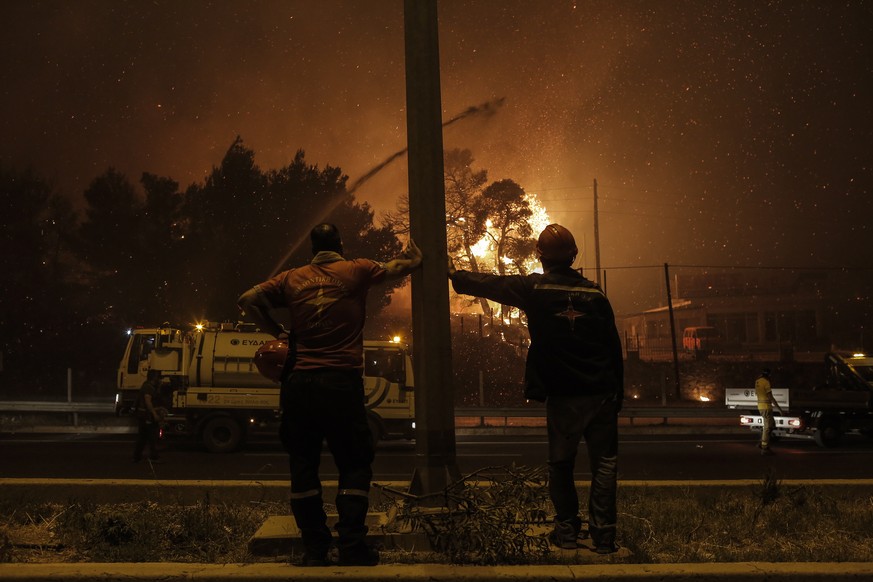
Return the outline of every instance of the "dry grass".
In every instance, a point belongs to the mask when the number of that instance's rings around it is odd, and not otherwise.
[[[729,487],[619,487],[619,543],[630,551],[607,559],[614,562],[657,563],[761,561],[873,561],[873,486],[785,486],[772,475],[766,475],[758,485]],[[206,500],[193,505],[148,503],[100,505],[70,501],[63,503],[30,503],[19,501],[0,501],[0,562],[125,562],[156,561],[234,563],[255,561],[246,548],[249,539],[268,516],[287,513],[285,504],[213,504]],[[403,498],[398,516],[408,521],[419,516],[419,526],[433,534],[441,551],[433,554],[384,552],[384,562],[547,563],[551,558],[543,551],[542,538],[532,534],[534,523],[542,526],[543,510],[535,506],[544,499],[543,480],[525,470],[515,470],[519,480],[503,479],[485,494],[481,488],[457,489],[452,493],[461,503],[455,519],[415,510],[415,503]],[[584,503],[587,490],[579,491]]]
[[[205,501],[192,505],[163,505],[152,502],[129,504],[103,505],[73,501],[65,504],[45,503],[28,506],[17,501],[14,506],[0,507],[0,562],[151,562],[155,561],[221,563],[250,562],[247,545],[249,539],[268,516],[283,512],[286,506],[277,504],[241,505],[213,504]]]
[[[622,490],[620,504],[620,528],[624,543],[632,552],[632,562],[651,563],[766,561],[784,562],[805,561],[873,561],[873,491],[868,487],[805,486],[787,487],[765,479],[759,487],[681,488],[666,491],[662,488],[638,488]]]

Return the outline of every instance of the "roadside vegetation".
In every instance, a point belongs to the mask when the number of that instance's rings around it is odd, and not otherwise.
[[[770,473],[754,486],[619,486],[619,543],[627,550],[615,555],[595,558],[598,563],[677,563],[759,561],[873,561],[873,485],[811,486],[784,485]],[[287,560],[287,556],[265,558],[250,555],[247,543],[268,516],[288,513],[285,503],[217,504],[205,499],[193,505],[146,503],[104,505],[71,501],[54,503],[0,499],[0,562],[149,562],[236,563]],[[434,550],[410,552],[397,550],[383,552],[384,563],[534,564],[592,562],[591,557],[550,549],[545,539],[550,515],[542,469],[504,467],[481,470],[445,493],[452,510],[430,508],[434,501],[383,489],[385,496],[395,499],[379,509],[393,517],[388,527],[398,532],[414,530],[427,533]],[[583,503],[588,491],[580,490]]]

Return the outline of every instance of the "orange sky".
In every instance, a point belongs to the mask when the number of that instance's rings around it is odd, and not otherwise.
[[[499,1],[445,0],[439,4],[444,119],[495,98],[506,98],[496,116],[467,118],[445,130],[445,146],[469,148],[491,180],[510,178],[540,197],[553,219],[573,229],[586,252],[583,265],[593,266],[592,181],[599,179],[601,262],[605,268],[664,264],[855,266],[873,262],[870,240],[873,122],[867,110],[873,99],[873,52],[869,38],[873,16],[861,2],[631,1]],[[81,0],[76,2],[19,0],[5,3],[0,38],[4,57],[0,69],[0,164],[17,168],[31,166],[77,200],[90,181],[113,165],[135,181],[143,171],[169,176],[184,186],[203,179],[239,133],[262,168],[280,168],[302,148],[311,164],[340,166],[353,181],[406,145],[402,1],[157,1]],[[369,181],[356,195],[380,211],[389,210],[406,187],[405,156]],[[613,271],[609,284],[631,291],[643,271]]]

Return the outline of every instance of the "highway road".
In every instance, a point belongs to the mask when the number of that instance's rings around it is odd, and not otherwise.
[[[179,441],[164,441],[161,463],[152,465],[145,461],[132,463],[133,435],[0,434],[0,478],[45,478],[205,480],[288,480],[287,460],[278,443],[272,439],[251,442],[244,451],[223,455],[209,454],[194,445]],[[770,467],[779,479],[838,479],[873,478],[873,439],[847,437],[841,447],[833,449],[820,448],[810,441],[781,440],[774,447],[776,454],[767,458],[760,455],[753,435],[623,435],[620,442],[619,473],[623,480],[677,480],[760,479]],[[509,465],[537,466],[544,463],[546,451],[545,435],[529,436],[458,436],[457,441],[457,462],[462,475],[486,467]],[[386,481],[409,480],[416,465],[414,441],[383,441],[378,448],[373,479]],[[337,473],[329,454],[324,452],[321,478],[335,481]],[[583,446],[580,450],[576,478],[583,481],[590,478]]]

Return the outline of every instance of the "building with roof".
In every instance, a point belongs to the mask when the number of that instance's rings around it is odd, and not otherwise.
[[[702,270],[678,269],[671,277],[671,287],[673,319],[679,350],[683,349],[682,336],[686,329],[698,327],[714,327],[720,337],[720,347],[725,351],[774,350],[789,346],[795,349],[818,349],[830,342],[830,327],[828,303],[830,281],[827,272],[776,269],[764,270]],[[670,307],[665,299],[664,304],[641,312],[618,317],[617,324],[627,348],[672,349]]]

